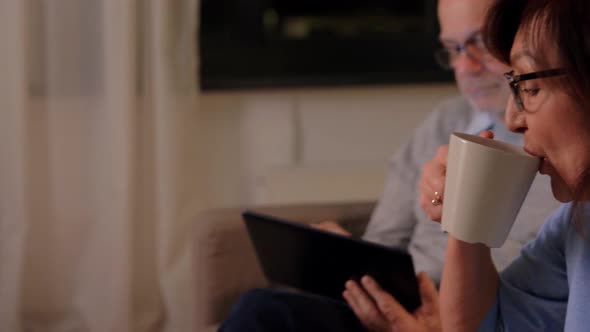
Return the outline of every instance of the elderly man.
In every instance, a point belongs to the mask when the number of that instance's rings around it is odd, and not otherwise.
[[[439,225],[431,222],[419,205],[418,187],[422,165],[432,158],[439,146],[447,144],[451,133],[457,131],[477,134],[485,129],[494,131],[495,139],[521,145],[521,136],[507,131],[502,117],[510,93],[502,73],[510,70],[489,55],[482,41],[480,33],[486,10],[493,0],[439,0],[438,17],[441,30],[440,38],[443,48],[436,53],[437,60],[444,67],[453,70],[461,95],[444,101],[416,131],[407,143],[392,157],[385,190],[363,236],[366,240],[407,249],[413,257],[416,270],[427,272],[418,275],[423,305],[413,313],[406,312],[391,295],[384,293],[372,279],[366,277],[359,283],[350,280],[343,288],[343,295],[349,305],[312,295],[271,290],[254,290],[242,297],[222,327],[221,331],[414,331],[439,330],[438,297],[433,280],[440,281],[447,238],[441,231]],[[558,205],[548,190],[547,178],[537,176],[508,239],[503,247],[493,251],[494,263],[499,271],[517,256],[522,245],[535,236],[542,220]],[[341,233],[345,232],[337,224],[327,222],[317,227]],[[438,204],[440,198],[433,192],[431,204]]]

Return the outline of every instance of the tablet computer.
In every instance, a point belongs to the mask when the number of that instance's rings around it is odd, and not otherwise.
[[[380,284],[382,288],[390,293],[411,313],[421,305],[416,275],[411,256],[405,251],[317,229],[307,225],[289,221],[251,211],[246,211],[242,213],[248,232],[264,274],[271,282],[291,287],[343,301],[342,293],[345,288],[345,282],[350,279],[358,280],[364,275],[370,275]]]

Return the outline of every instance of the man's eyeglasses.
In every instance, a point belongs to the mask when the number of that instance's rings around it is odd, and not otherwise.
[[[434,53],[435,59],[442,68],[449,70],[453,69],[454,65],[461,52],[465,52],[471,58],[479,62],[486,61],[490,56],[488,51],[482,39],[481,32],[476,32],[471,36],[462,44],[457,44],[447,45],[443,48],[439,49]]]
[[[514,71],[511,71],[504,74],[509,84],[517,106],[520,111],[535,109],[534,97],[539,93],[539,88],[533,85],[529,86],[521,86],[521,82],[527,81],[540,78],[545,78],[564,75],[566,70],[559,68],[557,69],[553,69],[535,72],[519,75],[514,75]]]

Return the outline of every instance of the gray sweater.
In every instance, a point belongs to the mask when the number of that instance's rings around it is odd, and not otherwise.
[[[419,206],[418,195],[418,185],[420,178],[422,165],[433,157],[440,146],[448,144],[451,133],[455,131],[477,134],[486,129],[492,128],[496,139],[516,144],[523,144],[521,135],[509,132],[502,123],[497,123],[494,117],[487,113],[474,110],[462,97],[454,97],[441,103],[394,156],[390,161],[388,173],[384,191],[372,216],[363,238],[367,240],[387,245],[407,249],[413,257],[416,272],[425,271],[438,283],[441,275],[446,244],[446,235],[441,231],[440,224],[431,221]],[[519,254],[520,249],[525,243],[534,238],[543,222],[558,205],[551,192],[549,178],[539,174],[535,179],[508,238],[502,248],[491,250],[495,265],[501,271]]]

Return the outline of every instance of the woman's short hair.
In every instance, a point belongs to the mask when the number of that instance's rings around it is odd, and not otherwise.
[[[550,66],[564,68],[567,74],[563,79],[556,80],[573,99],[584,108],[590,108],[590,0],[496,0],[493,6],[489,9],[483,31],[484,42],[493,56],[510,65],[510,53],[517,31],[523,29],[528,47],[534,53],[536,64],[543,67],[536,70],[550,69]],[[556,55],[558,63],[551,61]]]

